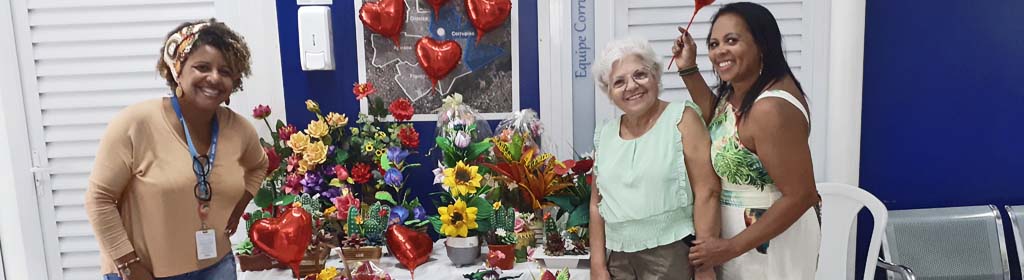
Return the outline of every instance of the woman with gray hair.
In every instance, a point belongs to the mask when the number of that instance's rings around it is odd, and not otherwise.
[[[694,274],[701,279],[713,279],[715,275],[710,268],[693,272],[688,262],[689,247],[684,240],[688,235],[719,236],[719,222],[717,218],[718,180],[710,161],[710,139],[698,106],[692,103],[670,103],[657,99],[661,91],[660,65],[650,44],[646,40],[626,39],[609,43],[594,65],[592,70],[599,87],[623,114],[598,127],[595,132],[595,167],[596,177],[590,208],[591,279],[688,279]]]

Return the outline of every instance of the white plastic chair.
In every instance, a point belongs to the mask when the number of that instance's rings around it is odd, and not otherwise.
[[[911,270],[904,266],[891,264],[878,257],[880,247],[888,216],[887,208],[873,195],[857,187],[838,183],[819,183],[816,188],[822,200],[821,219],[821,241],[816,279],[847,279],[852,280],[855,276],[856,236],[856,218],[861,209],[867,208],[873,217],[874,223],[870,238],[864,269],[864,280],[874,279],[876,265],[886,270],[897,272],[906,279],[915,279]]]

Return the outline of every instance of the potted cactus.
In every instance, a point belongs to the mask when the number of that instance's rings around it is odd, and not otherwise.
[[[350,207],[347,213],[345,237],[341,241],[341,253],[344,264],[346,268],[346,273],[368,262],[374,262],[378,263],[382,255],[382,247],[385,243],[384,238],[384,232],[386,229],[390,212],[390,207],[383,205],[378,201],[368,208],[365,213],[360,213],[359,209],[355,206]]]
[[[513,208],[502,206],[499,201],[494,204],[494,211],[492,217],[492,224],[493,230],[490,234],[491,241],[488,246],[490,252],[487,259],[489,266],[505,270],[512,269],[515,262],[515,247],[517,240],[515,233],[516,213]]]

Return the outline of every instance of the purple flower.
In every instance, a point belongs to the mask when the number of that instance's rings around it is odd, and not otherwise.
[[[384,177],[385,183],[391,186],[396,187],[400,186],[403,181],[403,175],[397,168],[391,168],[386,171],[386,175]]]
[[[334,158],[336,154],[337,149],[335,145],[330,145],[328,146],[327,155],[326,153],[327,158]]]
[[[387,154],[388,160],[395,164],[403,162],[410,153],[399,146],[392,146],[387,149]]]
[[[391,213],[389,219],[389,224],[396,223],[402,223],[408,218],[409,214],[409,210],[401,206],[396,206],[391,209]]]
[[[341,188],[329,187],[324,190],[324,191],[320,192],[320,195],[324,198],[328,200],[330,200],[337,197],[341,195]]]
[[[320,189],[318,188],[325,183],[322,176],[316,172],[310,171],[306,173],[304,178],[300,182],[303,186],[312,189]]]
[[[470,137],[467,133],[463,131],[459,131],[455,137],[454,140],[454,145],[459,148],[466,148],[470,143]]]
[[[426,212],[423,206],[421,205],[422,206],[418,206],[413,209],[413,219],[422,221],[427,220],[427,217]]]

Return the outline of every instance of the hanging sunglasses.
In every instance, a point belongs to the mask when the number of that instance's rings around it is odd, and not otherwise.
[[[197,199],[201,201],[208,202],[212,199],[212,187],[208,180],[212,168],[212,164],[207,156],[201,155],[202,156],[193,157],[193,170],[197,177],[197,182],[194,189],[194,194]]]

